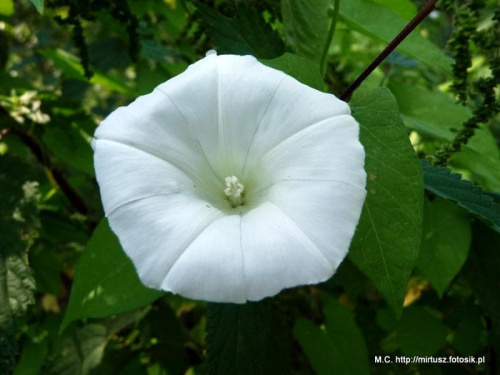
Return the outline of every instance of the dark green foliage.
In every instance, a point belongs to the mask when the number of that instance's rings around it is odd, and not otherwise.
[[[253,55],[258,58],[267,59],[275,58],[283,54],[284,50],[284,46],[282,41],[276,32],[266,23],[261,15],[243,5],[239,5],[236,15],[230,19],[222,15],[215,10],[202,3],[197,1],[195,2],[199,16],[206,28],[209,36],[213,39],[214,43],[218,48],[219,53],[229,53],[242,55],[249,54]]]
[[[27,259],[27,250],[38,234],[38,224],[37,215],[39,195],[37,182],[26,180],[31,177],[29,166],[13,158],[1,157],[0,162],[0,180],[1,194],[3,198],[0,207],[0,314],[0,373],[5,374],[10,372],[14,367],[14,357],[17,353],[16,332],[19,328],[19,324],[25,316],[27,309],[34,301],[33,293],[35,288],[34,281]]]
[[[369,374],[369,362],[367,356],[367,351],[363,336],[354,319],[353,312],[348,308],[342,305],[334,299],[328,298],[324,308],[325,322],[324,328],[320,328],[310,321],[305,319],[298,320],[294,329],[294,335],[309,358],[313,367],[318,375],[326,375],[331,374],[332,369],[336,369],[336,374],[341,375],[346,375],[355,374],[360,375]]]
[[[464,274],[471,287],[478,299],[479,303],[487,318],[487,328],[489,332],[489,360],[494,361],[492,368],[500,368],[499,348],[500,340],[500,300],[498,297],[498,291],[500,288],[500,280],[498,277],[498,271],[500,268],[500,253],[499,249],[500,237],[499,233],[492,230],[478,223],[474,227],[471,253],[464,269]]]
[[[249,302],[245,304],[209,304],[207,316],[207,337],[208,375],[223,375],[285,374],[289,373],[289,361],[287,347],[287,337],[279,317],[270,300],[268,299],[258,302]]]
[[[175,76],[215,47],[219,53],[251,54],[270,67],[283,71],[308,86],[340,95],[417,12],[422,3],[411,0],[341,0],[340,17],[328,54],[325,81],[319,73],[318,62],[325,45],[331,2],[322,0],[202,0],[117,0],[0,0],[0,375],[80,375],[321,374],[424,374],[449,375],[498,373],[500,366],[499,264],[500,124],[498,117],[500,10],[497,0],[442,1],[444,7],[423,23],[366,79],[349,104],[361,128],[360,137],[366,152],[367,200],[350,252],[331,279],[321,284],[293,288],[267,300],[240,305],[208,304],[145,288],[105,220],[94,175],[90,141],[99,122],[112,111]],[[473,356],[487,359],[483,365],[400,364],[393,359],[400,356]],[[35,106],[50,118],[42,124],[19,114]],[[417,161],[437,152],[438,164],[449,162],[449,169]],[[21,109],[12,103],[25,94],[30,98]],[[377,357],[389,356],[392,363],[375,363]]]
[[[138,29],[138,20],[136,16],[132,14],[128,5],[127,1],[116,1],[112,2],[100,0],[77,2],[69,0],[55,0],[51,3],[51,7],[69,7],[68,17],[64,18],[57,16],[55,18],[58,23],[62,25],[69,25],[73,27],[72,32],[72,36],[74,44],[78,50],[85,77],[90,80],[93,75],[90,65],[89,50],[87,41],[86,41],[82,24],[82,19],[90,21],[96,20],[94,12],[103,9],[108,10],[113,17],[121,23],[125,25],[129,40],[128,49],[130,57],[133,61],[137,61],[139,55],[140,49]]]

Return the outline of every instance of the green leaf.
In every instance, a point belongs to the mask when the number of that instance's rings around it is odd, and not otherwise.
[[[93,157],[93,153],[89,142],[76,122],[72,122],[65,119],[56,118],[45,126],[42,140],[47,147],[59,160],[63,161],[68,165],[94,177]]]
[[[24,317],[28,308],[34,301],[35,284],[28,264],[27,250],[37,236],[38,226],[38,183],[26,181],[32,177],[28,165],[8,156],[0,156],[0,192],[3,200],[0,206],[0,333],[0,374],[9,373],[13,368],[17,351],[16,332],[18,328],[18,321]]]
[[[478,350],[484,345],[484,338],[486,327],[482,314],[478,306],[470,304],[458,309],[460,318],[456,331],[454,332],[452,345],[460,354],[465,356],[470,355],[475,355]]]
[[[438,91],[430,91],[421,87],[400,82],[391,82],[389,87],[395,96],[404,121],[408,126],[424,136],[431,137],[443,141],[450,141],[455,137],[463,122],[472,116],[471,110],[456,103],[450,96]],[[469,169],[482,185],[491,190],[500,190],[500,155],[496,141],[488,128],[484,127],[477,130],[475,135],[468,143],[462,147],[462,151],[452,156],[451,163]]]
[[[444,198],[455,201],[462,207],[490,223],[496,231],[500,232],[500,206],[494,202],[493,198],[484,194],[480,186],[475,186],[471,181],[461,179],[461,174],[453,173],[447,168],[433,166],[426,161],[422,161],[426,189]]]
[[[297,54],[317,63],[319,63],[326,42],[328,30],[328,8],[331,2],[327,0],[282,0],[281,4],[286,42]]]
[[[446,338],[448,334],[448,330],[438,318],[422,307],[418,306],[412,306],[404,310],[398,329],[398,336],[402,352],[408,356],[431,356],[437,353],[446,343]]]
[[[422,243],[416,265],[422,273],[425,278],[429,280],[440,297],[441,297],[454,277],[456,276],[467,259],[471,238],[471,233],[468,215],[456,205],[437,196],[433,201],[425,201],[424,208],[424,226],[423,230]]]
[[[271,59],[279,56],[284,53],[284,45],[278,34],[265,22],[262,15],[243,5],[239,6],[235,17],[230,19],[222,15],[210,7],[196,0],[195,4],[200,18],[207,28],[207,32],[217,46],[220,53],[227,53],[241,55],[252,55],[258,58]]]
[[[280,321],[277,316],[269,299],[258,302],[249,302],[245,304],[209,304],[206,329],[207,335],[208,375],[249,375],[286,374],[290,372],[287,345],[287,338],[282,337],[283,331]]]
[[[343,1],[340,8],[340,13],[345,22],[352,28],[372,38],[380,41],[386,44],[393,40],[400,31],[405,27],[408,22],[386,7],[368,0],[350,0],[348,1]],[[437,68],[447,74],[451,74],[451,59],[444,54],[439,48],[427,39],[418,34],[418,32],[413,32],[401,43],[397,50],[402,53],[433,68]]]
[[[324,91],[324,83],[320,74],[318,67],[319,66],[304,58],[288,52],[283,55],[275,59],[269,60],[259,60],[264,64],[272,68],[277,69],[293,77],[302,83],[321,91]]]
[[[15,370],[14,375],[38,375],[43,372],[40,371],[44,361],[49,351],[48,346],[48,341],[45,337],[38,342],[29,341],[24,345],[21,356],[16,366]]]
[[[37,10],[42,16],[44,12],[44,0],[30,0],[32,4],[36,7]]]
[[[7,16],[9,16],[13,14],[14,12],[14,5],[13,0],[3,0],[1,1],[0,2],[0,15]]]
[[[296,324],[294,330],[294,334],[300,345],[306,354],[310,361],[312,366],[318,375],[350,375],[352,374],[361,375],[370,373],[368,358],[368,353],[363,336],[355,321],[353,312],[350,309],[339,304],[336,300],[328,299],[325,305],[324,311],[326,320],[325,326],[319,327],[307,319],[299,319]]]
[[[61,49],[44,49],[38,51],[41,55],[54,62],[55,65],[63,71],[67,78],[70,78],[82,81],[88,82],[87,78],[85,78],[82,67],[78,58],[75,56]],[[122,80],[112,77],[108,74],[103,74],[93,69],[94,75],[90,81],[90,82],[101,86],[110,91],[114,91],[136,97],[137,95],[136,91],[124,84]]]
[[[397,103],[388,89],[379,88],[374,90],[357,91],[351,102],[351,108],[354,116],[361,126],[360,138],[366,152],[365,167],[367,174],[367,197],[349,254],[350,258],[361,271],[372,281],[398,316],[401,312],[407,285],[417,257],[420,245],[422,226],[423,184],[421,167],[411,145],[397,109]]]
[[[138,308],[147,305],[161,296],[162,292],[146,288],[140,281],[133,265],[122,250],[118,240],[109,227],[107,220],[103,219],[96,229],[79,261],[71,293],[68,307],[61,326],[61,332],[73,321],[79,319],[104,317]]]

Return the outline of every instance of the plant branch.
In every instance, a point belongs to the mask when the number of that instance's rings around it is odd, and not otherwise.
[[[334,34],[339,14],[340,6],[340,0],[335,0],[334,6],[334,10],[331,23],[326,42],[321,58],[320,63],[320,68],[321,76],[324,77],[326,72],[327,58],[329,48],[333,39]]]
[[[75,210],[82,214],[88,214],[88,209],[86,203],[68,182],[60,171],[52,167],[48,157],[38,142],[28,133],[18,128],[16,123],[13,122],[8,119],[6,124],[12,123],[12,127],[6,128],[2,131],[2,136],[9,132],[14,134],[29,148],[40,164],[48,170],[63,193],[71,203]],[[7,113],[0,105],[0,114]],[[3,121],[8,117],[2,116]]]
[[[376,67],[380,65],[387,56],[429,15],[429,14],[435,7],[438,0],[428,0],[427,2],[415,16],[403,29],[386,47],[364,71],[360,75],[340,96],[341,101],[349,99],[352,94],[359,86],[373,71]]]

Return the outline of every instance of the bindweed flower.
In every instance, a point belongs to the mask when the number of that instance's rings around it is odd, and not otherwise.
[[[149,287],[177,293],[189,298],[220,302],[242,303],[274,295],[284,288],[320,282],[330,278],[346,255],[358,221],[365,196],[364,150],[358,139],[359,127],[346,104],[333,96],[308,87],[280,71],[267,67],[250,56],[217,55],[210,53],[181,74],[158,86],[154,91],[115,111],[101,123],[94,136],[95,168],[106,215],[123,248],[134,264],[142,282]]]

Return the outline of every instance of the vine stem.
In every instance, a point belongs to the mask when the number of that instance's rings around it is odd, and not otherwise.
[[[376,67],[380,65],[387,56],[411,33],[431,12],[435,7],[438,0],[428,0],[427,2],[415,16],[401,31],[386,47],[364,71],[360,74],[356,80],[352,82],[350,86],[341,94],[339,98],[344,101],[350,98],[352,94],[359,86],[373,71]]]
[[[329,48],[333,39],[334,34],[339,14],[340,6],[340,0],[335,0],[334,7],[334,11],[333,15],[325,46],[321,57],[320,64],[320,71],[323,78],[326,72],[327,58]]]

